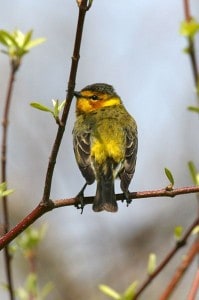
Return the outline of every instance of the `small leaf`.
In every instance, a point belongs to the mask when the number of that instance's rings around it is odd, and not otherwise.
[[[54,100],[52,100],[54,108],[54,112],[53,113],[55,118],[57,118],[59,115],[59,101],[57,100],[52,99]]]
[[[27,46],[26,45],[30,42],[33,32],[33,30],[30,30],[30,31],[26,33],[23,41],[23,48]]]
[[[197,171],[194,163],[192,162],[194,161],[189,161],[188,164],[189,169],[192,179],[192,180],[195,185],[199,185],[199,180]]]
[[[192,234],[195,235],[199,233],[199,225],[195,226],[193,230],[192,229]]]
[[[177,241],[178,241],[182,238],[183,228],[182,226],[176,226],[174,229],[174,236],[176,240]]]
[[[125,291],[122,299],[126,300],[130,300],[134,299],[135,293],[136,295],[136,290],[138,285],[138,281],[134,281]]]
[[[111,298],[115,299],[116,300],[120,300],[122,299],[119,293],[118,293],[114,290],[108,286],[106,285],[101,285],[103,284],[99,285],[99,289],[105,294]]]
[[[154,271],[156,268],[156,255],[153,253],[152,252],[149,256],[147,270],[148,275],[151,275]]]
[[[64,106],[66,102],[66,100],[62,101],[62,102],[59,106],[59,113],[61,111]]]
[[[199,107],[189,106],[188,109],[189,110],[193,112],[199,113]]]
[[[172,186],[174,185],[174,180],[173,176],[171,172],[168,168],[163,169],[165,170],[165,173]]]
[[[39,103],[33,102],[29,104],[31,105],[31,106],[39,110],[40,110],[52,113],[53,114],[54,114],[53,110],[52,110],[49,108]]]
[[[26,50],[29,50],[34,47],[37,46],[42,43],[46,41],[46,39],[44,38],[37,38],[39,39],[35,39],[30,41],[29,42],[26,46],[26,48],[25,46]]]
[[[184,21],[181,23],[180,30],[180,34],[187,37],[193,38],[195,34],[199,31],[199,23],[193,18],[189,21]]]
[[[9,189],[5,191],[2,193],[3,198],[4,197],[7,196],[13,193],[15,191],[13,189]]]
[[[48,295],[54,288],[54,287],[53,283],[49,282],[45,284],[40,293],[40,295],[41,299],[45,299]]]

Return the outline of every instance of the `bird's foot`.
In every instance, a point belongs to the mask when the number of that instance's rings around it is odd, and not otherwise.
[[[132,201],[132,199],[130,199],[130,193],[128,190],[124,192],[124,197],[126,201],[127,207],[129,206]]]
[[[79,203],[75,204],[75,206],[77,209],[81,209],[81,214],[83,213],[84,205],[85,207],[84,202],[84,191],[87,185],[87,184],[86,182],[80,191],[77,195],[76,197],[79,201]]]

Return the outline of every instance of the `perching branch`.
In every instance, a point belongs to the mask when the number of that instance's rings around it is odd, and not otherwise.
[[[51,201],[50,199],[47,206],[42,204],[42,202],[28,215],[11,230],[6,234],[0,238],[0,250],[4,248],[8,244],[29,226],[40,217],[47,212],[56,208],[73,205],[77,207],[80,203],[78,198],[70,198],[66,199],[62,199]],[[179,195],[199,192],[199,186],[190,186],[192,187],[177,188],[170,191],[166,189],[162,189],[149,191],[135,192],[129,194],[131,199],[136,199],[156,197],[173,197]],[[84,197],[84,204],[92,204],[94,199],[93,195],[92,197]],[[117,200],[124,200],[124,194],[117,194],[116,197]]]

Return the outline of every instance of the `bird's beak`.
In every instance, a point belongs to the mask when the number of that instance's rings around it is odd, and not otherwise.
[[[77,99],[78,98],[81,96],[81,93],[76,91],[74,91],[74,95]]]

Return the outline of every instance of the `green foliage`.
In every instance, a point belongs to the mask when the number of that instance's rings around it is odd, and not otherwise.
[[[183,227],[181,226],[176,226],[174,229],[174,236],[176,241],[177,241],[181,240],[183,232]]]
[[[60,124],[60,122],[59,115],[65,104],[65,100],[63,101],[59,104],[59,100],[56,100],[52,99],[53,107],[53,109],[49,108],[50,107],[45,106],[42,104],[35,102],[30,103],[31,106],[39,110],[51,113],[55,119],[58,124]]]
[[[188,109],[189,110],[193,112],[199,113],[199,107],[191,106],[189,106]]]
[[[136,292],[136,290],[138,283],[137,281],[134,281],[124,292],[123,294],[120,294],[113,289],[106,285],[100,285],[99,288],[104,294],[113,299],[118,300],[131,300],[133,299]]]
[[[180,34],[186,37],[193,38],[195,35],[199,30],[199,23],[193,18],[189,21],[184,21],[181,23],[180,30]]]
[[[22,253],[23,257],[27,259],[30,263],[31,266],[36,257],[36,251],[38,246],[43,239],[45,235],[48,225],[44,224],[38,229],[31,227],[27,228],[21,235],[17,237],[13,243],[9,246],[9,250],[12,255],[16,253],[17,251]],[[22,300],[27,300],[31,299],[38,300],[42,300],[46,299],[47,295],[51,292],[53,288],[53,283],[49,282],[40,289],[38,286],[38,275],[34,272],[30,271],[25,281],[24,285],[17,288],[15,292],[17,299]]]
[[[171,184],[167,187],[171,189],[172,189],[174,185],[174,178],[171,172],[168,168],[165,168],[164,170],[167,177],[170,183]]]
[[[13,254],[17,251],[20,250],[24,256],[25,257],[29,257],[30,254],[36,249],[39,244],[43,239],[45,235],[47,229],[47,225],[45,224],[44,224],[38,229],[32,227],[28,227],[22,234],[17,237],[13,243],[12,242],[9,249],[12,254]]]
[[[199,225],[195,226],[193,230],[192,231],[193,236],[194,235],[199,234]]]
[[[25,282],[24,287],[19,287],[16,291],[16,296],[21,300],[27,300],[31,299],[38,300],[44,300],[47,296],[52,290],[53,288],[53,284],[51,283],[50,282],[45,285],[44,286],[41,290],[39,289],[38,288],[38,279],[36,274],[34,273],[30,273],[27,278]]]
[[[7,185],[6,182],[2,182],[0,185],[0,197],[5,197],[9,195],[15,191],[12,189],[7,189]]]
[[[198,173],[194,163],[191,161],[189,161],[188,164],[189,169],[192,179],[192,180],[195,185],[199,185],[199,173]]]
[[[150,253],[149,256],[148,260],[147,271],[148,275],[152,275],[156,268],[156,255],[154,253]]]
[[[9,57],[11,62],[14,69],[15,70],[17,70],[20,65],[22,57],[30,51],[30,49],[44,42],[45,40],[44,38],[40,38],[32,40],[32,35],[33,31],[31,30],[24,34],[19,30],[15,30],[11,32],[6,31],[4,30],[0,30],[0,43],[4,46],[6,50],[1,50],[1,52],[5,53]]]

